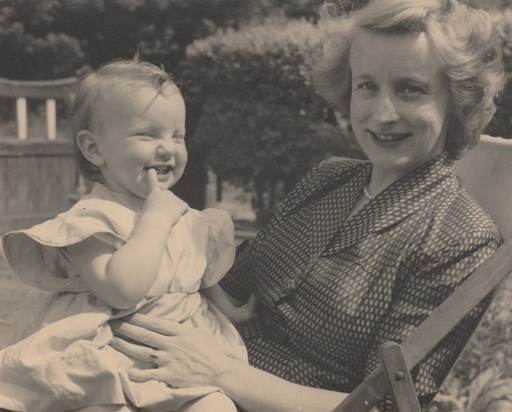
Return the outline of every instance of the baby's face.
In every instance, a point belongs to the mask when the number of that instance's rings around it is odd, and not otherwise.
[[[188,157],[185,142],[185,106],[182,96],[170,86],[166,86],[160,94],[153,88],[149,87],[120,91],[107,97],[99,106],[103,111],[100,115],[100,126],[97,133],[99,149],[103,159],[103,164],[100,168],[104,183],[112,191],[131,195],[140,198],[146,198],[149,192],[147,173],[149,169],[155,169],[159,183],[162,189],[170,188],[180,179],[184,171]]]

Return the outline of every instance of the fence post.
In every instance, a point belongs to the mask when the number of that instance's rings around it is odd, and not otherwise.
[[[18,97],[16,100],[17,125],[18,137],[19,140],[27,140],[27,101],[25,97]]]
[[[48,140],[56,140],[56,100],[51,98],[46,100],[46,114],[47,132],[47,136]]]

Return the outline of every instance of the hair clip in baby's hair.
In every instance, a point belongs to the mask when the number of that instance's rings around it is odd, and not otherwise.
[[[146,107],[143,112],[144,113],[148,110],[159,96],[163,94],[164,87],[168,84],[168,80],[162,77],[158,77],[157,80],[157,89],[155,95],[151,100]]]

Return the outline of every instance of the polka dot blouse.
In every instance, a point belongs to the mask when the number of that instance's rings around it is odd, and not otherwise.
[[[348,218],[371,173],[371,163],[352,159],[332,158],[315,167],[290,193],[272,220],[250,244],[241,246],[234,266],[222,281],[222,286],[236,298],[246,300],[253,292],[258,300],[258,318],[239,327],[248,349],[250,364],[293,382],[314,387],[349,392],[378,364],[377,348],[387,340],[401,342],[482,262],[501,244],[501,237],[495,225],[460,184],[454,173],[452,159],[444,152],[385,189],[354,215]],[[412,372],[423,407],[431,400],[478,322],[488,302],[488,298],[468,315]],[[391,411],[390,402],[384,401],[380,406]]]

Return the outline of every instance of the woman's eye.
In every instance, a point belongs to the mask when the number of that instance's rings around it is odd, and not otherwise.
[[[357,89],[360,90],[368,92],[373,92],[377,90],[377,87],[375,83],[371,82],[364,82],[357,85]]]
[[[412,85],[408,86],[405,86],[402,91],[403,93],[404,94],[410,96],[416,96],[425,94],[425,90],[421,87]]]

